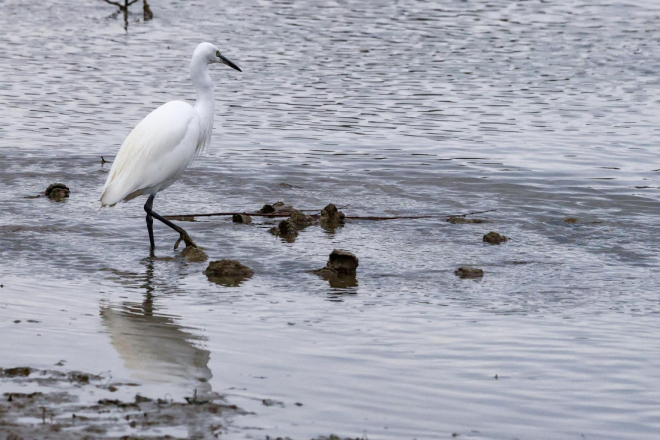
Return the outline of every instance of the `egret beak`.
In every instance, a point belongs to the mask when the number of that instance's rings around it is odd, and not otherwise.
[[[240,72],[242,72],[242,70],[234,63],[222,55],[219,55],[221,62],[236,70]]]

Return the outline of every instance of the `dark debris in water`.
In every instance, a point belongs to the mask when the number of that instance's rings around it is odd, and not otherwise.
[[[330,232],[334,232],[336,228],[343,226],[345,219],[345,214],[337,209],[337,207],[333,204],[329,204],[321,210],[320,219],[320,224],[326,231]]]
[[[283,402],[274,400],[272,399],[262,399],[262,404],[265,406],[278,406],[283,408],[285,406]]]
[[[263,214],[290,214],[295,209],[290,205],[286,204],[281,201],[272,204],[266,204],[257,212]]]
[[[491,231],[483,236],[483,242],[490,243],[488,244],[498,245],[505,242],[509,241],[509,239],[503,235],[500,234],[496,232]]]
[[[21,376],[26,377],[30,375],[32,370],[28,367],[15,367],[13,368],[8,368],[0,370],[0,377],[10,377]]]
[[[298,232],[309,226],[317,224],[318,222],[314,217],[305,214],[300,211],[294,209],[288,218],[281,221],[277,226],[270,229],[269,232],[274,235],[283,239],[288,242],[293,242],[298,234]]]
[[[47,197],[54,201],[59,202],[69,197],[70,191],[66,185],[62,183],[54,183],[49,185],[44,194]]]
[[[484,275],[484,270],[470,266],[462,266],[455,270],[455,275],[463,279],[474,278],[482,278]]]
[[[252,220],[251,216],[246,214],[235,214],[232,216],[232,220],[234,223],[245,224],[249,224],[253,221]]]

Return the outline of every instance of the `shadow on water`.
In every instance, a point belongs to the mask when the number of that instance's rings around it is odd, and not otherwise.
[[[135,379],[149,382],[172,383],[181,382],[203,394],[213,391],[209,382],[213,375],[208,366],[210,355],[210,351],[197,347],[206,340],[191,333],[177,323],[177,317],[165,314],[160,310],[155,293],[154,276],[154,260],[150,258],[143,260],[146,267],[144,283],[139,287],[144,290],[142,303],[126,301],[118,305],[101,305],[100,314],[102,322],[110,335],[112,345],[124,361],[126,367],[131,370]]]

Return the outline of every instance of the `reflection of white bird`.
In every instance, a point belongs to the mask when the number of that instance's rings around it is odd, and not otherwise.
[[[211,391],[210,381],[213,376],[208,366],[211,352],[197,346],[205,339],[188,332],[170,317],[154,315],[150,305],[125,303],[122,308],[101,307],[102,322],[110,335],[112,344],[123,359],[126,367],[132,371],[132,377],[141,381],[166,383],[179,382],[187,387],[191,385],[200,392],[207,393]]]
[[[111,168],[100,199],[102,206],[108,205],[112,206],[122,201],[128,201],[140,195],[150,195],[145,205],[151,249],[155,249],[153,233],[153,216],[178,232],[180,237],[175,246],[183,239],[187,246],[196,246],[184,230],[151,210],[156,193],[168,187],[179,178],[195,157],[210,141],[213,126],[214,106],[213,84],[207,70],[207,65],[215,63],[223,63],[241,72],[241,69],[221,54],[217,47],[209,43],[201,43],[194,52],[191,64],[191,78],[198,96],[194,107],[182,101],[171,101],[154,110],[137,125],[124,141]]]

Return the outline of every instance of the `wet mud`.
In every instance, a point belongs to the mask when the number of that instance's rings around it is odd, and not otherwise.
[[[110,375],[98,375],[74,371],[42,370],[25,367],[0,369],[0,384],[5,388],[37,390],[23,392],[17,391],[5,392],[0,400],[0,432],[4,438],[15,440],[42,439],[62,440],[67,439],[110,439],[179,438],[214,439],[225,432],[233,417],[247,414],[244,410],[227,402],[221,395],[212,392],[199,394],[195,391],[193,395],[182,401],[174,401],[169,396],[153,399],[140,395],[135,384],[114,383]],[[130,399],[116,398],[113,394],[131,395]],[[164,432],[173,436],[167,438]]]

